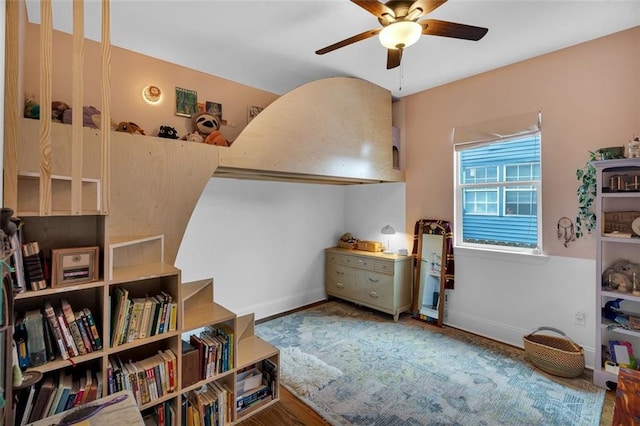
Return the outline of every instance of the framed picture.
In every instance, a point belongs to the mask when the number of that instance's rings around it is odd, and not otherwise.
[[[206,103],[206,112],[207,112],[216,116],[217,116],[221,123],[222,123],[222,104],[208,101]]]
[[[249,123],[264,109],[263,107],[255,106],[248,106],[248,112],[247,123]]]
[[[176,115],[186,117],[190,117],[197,112],[197,91],[176,87],[175,89],[176,93]]]
[[[99,252],[99,247],[88,247],[61,249],[55,249],[51,250],[52,264],[51,287],[53,288],[97,281],[98,277],[99,262],[98,258]]]

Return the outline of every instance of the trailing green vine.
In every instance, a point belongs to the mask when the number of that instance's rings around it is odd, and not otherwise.
[[[578,213],[576,219],[576,238],[581,238],[585,233],[591,233],[596,225],[596,215],[593,210],[595,199],[597,194],[596,175],[596,168],[589,162],[597,159],[598,153],[590,151],[590,158],[583,168],[576,170],[576,177],[580,184],[577,189],[578,203]]]

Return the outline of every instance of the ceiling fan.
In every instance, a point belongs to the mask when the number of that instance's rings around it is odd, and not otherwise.
[[[455,38],[478,41],[488,32],[487,28],[479,27],[432,19],[427,19],[417,22],[420,18],[428,14],[446,2],[448,0],[417,0],[413,1],[397,0],[390,0],[385,3],[374,0],[350,0],[378,18],[382,28],[372,29],[338,42],[316,51],[317,55],[322,55],[356,42],[364,40],[379,34],[381,44],[387,48],[387,70],[400,66],[403,50],[417,42],[422,34]]]

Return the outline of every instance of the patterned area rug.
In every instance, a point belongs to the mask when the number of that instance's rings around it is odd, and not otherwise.
[[[599,425],[605,391],[592,384],[590,371],[575,379],[564,379],[542,373],[526,361],[524,351],[449,328],[439,329],[403,315],[397,324],[390,316],[339,301],[332,301],[256,325],[256,334],[280,348],[298,348],[344,373],[309,397],[298,394],[282,379],[281,383],[333,425],[378,425],[382,426],[449,425]]]

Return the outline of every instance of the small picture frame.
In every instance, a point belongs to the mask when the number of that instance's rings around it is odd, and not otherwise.
[[[52,265],[51,284],[51,288],[61,287],[97,281],[99,270],[99,247],[87,247],[60,249],[55,249],[51,250]]]
[[[197,112],[197,91],[177,87],[175,88],[176,104],[176,115],[186,117],[190,117]]]
[[[206,101],[206,112],[213,115],[217,116],[221,123],[222,123],[222,104],[214,102],[208,101]]]
[[[247,117],[247,123],[249,123],[264,109],[263,107],[255,106],[248,106]]]

